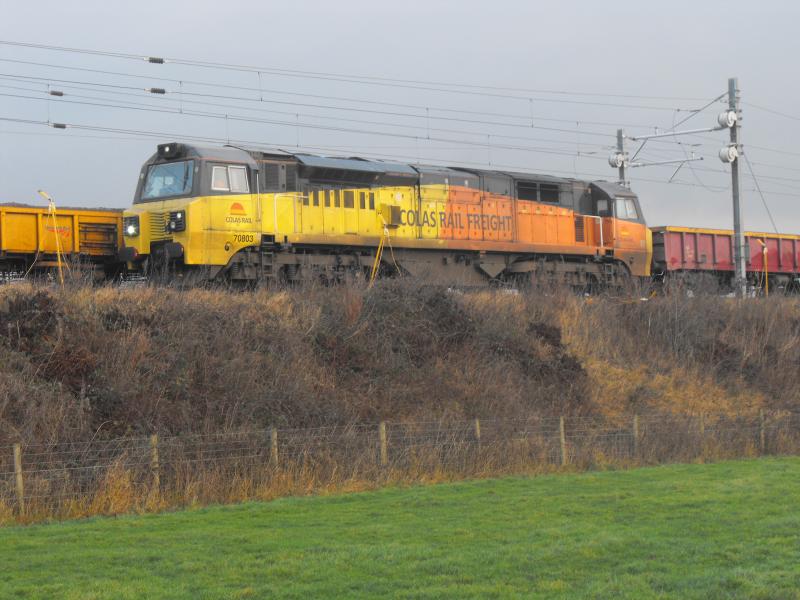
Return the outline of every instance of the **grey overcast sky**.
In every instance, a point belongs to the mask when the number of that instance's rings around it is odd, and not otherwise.
[[[0,40],[259,67],[261,73],[176,64],[153,65],[141,60],[0,45],[0,117],[34,122],[0,121],[0,201],[40,203],[35,190],[46,189],[63,205],[124,207],[130,203],[140,166],[158,143],[193,136],[223,143],[227,139],[325,154],[356,155],[438,164],[493,167],[596,179],[617,177],[607,162],[619,125],[630,135],[666,130],[725,91],[728,77],[738,76],[744,104],[742,137],[748,157],[779,230],[800,233],[800,145],[800,113],[795,109],[800,85],[793,71],[800,44],[797,32],[800,3],[788,1],[697,0],[649,1],[424,1],[386,2],[357,0],[273,2],[229,1],[1,0]],[[726,131],[648,143],[639,158],[648,162],[681,158],[693,152],[705,159],[682,167],[669,184],[675,165],[632,169],[630,178],[650,224],[731,227],[730,170],[716,158],[728,135]],[[772,231],[773,227],[747,168],[742,180],[745,228]],[[724,105],[717,102],[678,129],[712,127]],[[55,130],[46,126],[47,120],[99,128]],[[397,85],[383,80],[353,81],[353,76],[422,82]],[[157,97],[142,90],[162,86],[169,93]],[[47,99],[47,89],[64,91],[64,97]],[[311,78],[295,71],[321,73]]]

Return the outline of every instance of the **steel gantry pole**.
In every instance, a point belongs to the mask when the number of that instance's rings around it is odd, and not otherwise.
[[[745,241],[741,221],[740,194],[739,154],[741,156],[740,122],[740,99],[737,78],[729,78],[728,83],[728,90],[729,110],[734,112],[737,117],[734,124],[730,127],[730,148],[733,149],[731,165],[734,238],[733,246],[735,277],[734,283],[737,296],[742,297],[746,296],[747,290]]]

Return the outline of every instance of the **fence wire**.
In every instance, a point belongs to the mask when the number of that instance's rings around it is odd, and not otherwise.
[[[496,419],[360,424],[302,429],[277,428],[198,435],[134,437],[121,439],[0,445],[0,521],[28,521],[162,508],[197,503],[234,501],[327,489],[394,481],[488,475],[560,468],[585,469],[780,454],[800,454],[800,413],[785,411],[743,416],[717,415],[644,415],[612,419],[597,417],[532,417],[528,419]]]

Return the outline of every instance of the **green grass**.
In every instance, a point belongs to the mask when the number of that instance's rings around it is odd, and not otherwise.
[[[326,497],[297,498],[172,513],[0,529],[0,598],[303,598],[355,597],[450,598],[800,598],[800,459],[788,458],[660,467],[625,471],[488,480]]]

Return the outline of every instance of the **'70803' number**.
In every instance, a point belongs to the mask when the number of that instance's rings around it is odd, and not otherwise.
[[[253,243],[255,240],[255,236],[252,234],[233,234],[234,241],[240,243]]]

